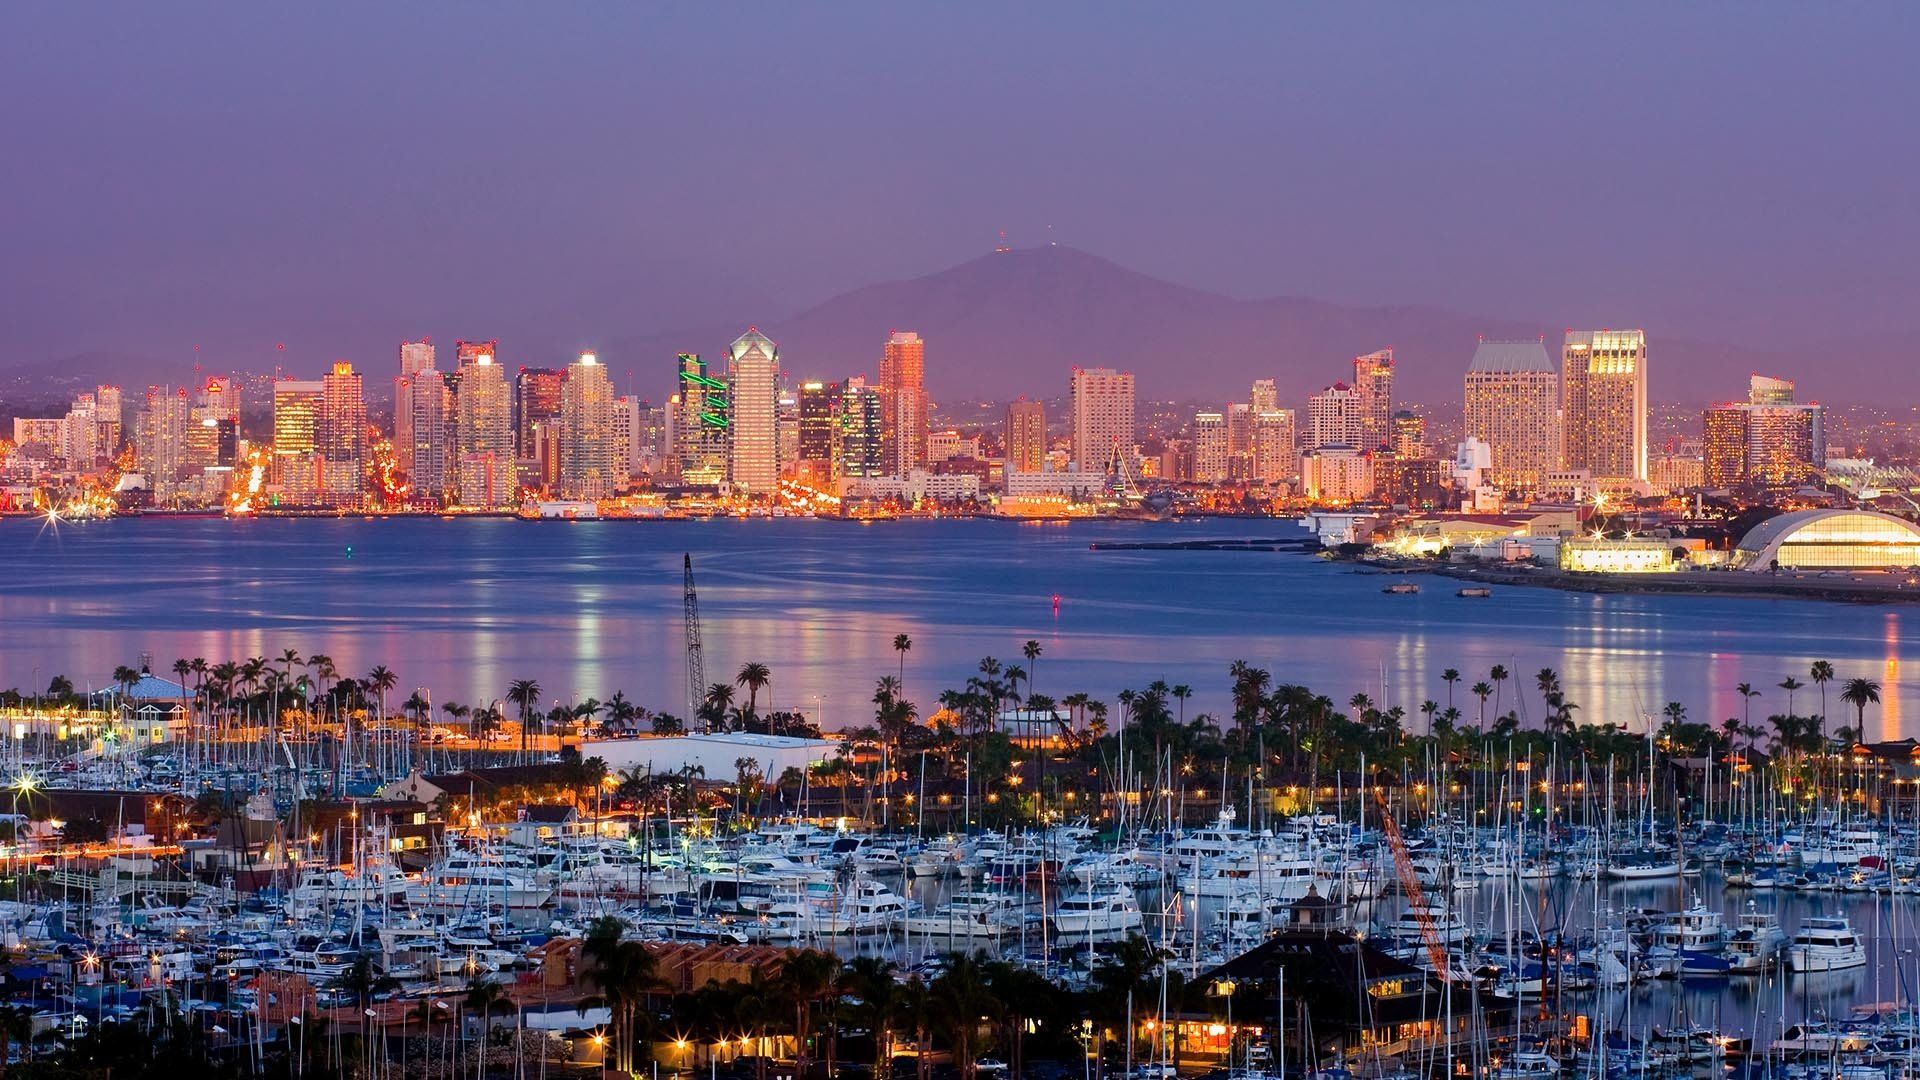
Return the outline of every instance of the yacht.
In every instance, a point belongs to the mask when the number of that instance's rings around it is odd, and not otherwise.
[[[954,895],[948,903],[933,911],[909,916],[905,922],[908,933],[935,937],[997,939],[1017,929],[1024,918],[1010,898],[1002,894],[986,892],[964,892]]]
[[[1728,939],[1726,950],[1731,973],[1756,973],[1766,970],[1775,963],[1786,940],[1775,914],[1757,911],[1751,901],[1746,911],[1740,915],[1735,931]]]
[[[459,912],[470,910],[531,910],[543,907],[553,897],[553,889],[537,880],[532,868],[497,855],[474,852],[455,852],[423,874],[420,880],[407,888],[406,897],[409,907],[424,911]]]
[[[1051,917],[1057,931],[1064,936],[1089,936],[1120,935],[1140,930],[1144,925],[1144,919],[1132,890],[1124,887],[1073,894],[1063,897]]]
[[[1845,917],[1814,917],[1806,920],[1787,945],[1785,952],[1787,967],[1794,972],[1820,972],[1842,970],[1866,965],[1867,957],[1864,941],[1852,928]]]
[[[1430,903],[1424,905],[1410,906],[1385,926],[1385,931],[1396,941],[1403,944],[1418,943],[1425,940],[1425,926],[1430,923],[1434,933],[1443,944],[1454,944],[1465,940],[1470,934],[1469,929],[1456,913],[1444,905]]]

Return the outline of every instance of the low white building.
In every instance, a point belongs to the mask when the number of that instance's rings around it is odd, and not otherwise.
[[[954,502],[977,498],[980,492],[980,477],[970,474],[938,474],[914,468],[905,477],[844,477],[841,486],[841,497],[851,499],[892,499],[909,503],[929,501],[940,502]]]
[[[704,733],[679,736],[584,740],[579,750],[583,759],[601,758],[613,773],[638,768],[659,775],[678,772],[689,767],[699,769],[710,779],[731,779],[736,773],[736,760],[753,758],[763,776],[776,780],[787,768],[807,769],[811,765],[826,761],[839,746],[836,741],[745,733]]]
[[[1043,469],[1036,472],[1009,471],[1003,476],[1003,493],[1010,498],[1023,498],[1043,496],[1056,496],[1074,499],[1087,499],[1101,494],[1107,483],[1107,475],[1103,472]]]

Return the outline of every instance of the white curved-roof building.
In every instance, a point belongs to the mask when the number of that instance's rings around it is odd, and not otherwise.
[[[1857,570],[1920,567],[1920,526],[1892,515],[1857,509],[1821,509],[1791,512],[1771,518],[1754,527],[1737,545],[1732,563],[1736,569],[1758,572],[1773,570]]]

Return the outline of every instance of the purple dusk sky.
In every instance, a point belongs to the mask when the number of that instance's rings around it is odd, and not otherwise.
[[[7,103],[0,195],[0,368],[101,349],[184,363],[194,343],[231,366],[257,366],[279,340],[305,364],[340,355],[384,366],[401,336],[500,336],[533,360],[619,337],[778,318],[850,287],[933,271],[983,253],[1001,227],[1019,244],[1054,238],[1149,273],[1242,298],[1291,293],[1342,302],[1432,304],[1483,315],[1541,319],[1586,310],[1678,334],[1783,349],[1840,339],[1912,338],[1920,245],[1919,6],[1884,4],[517,4],[12,3],[0,9],[0,100]],[[1884,365],[1920,383],[1909,357]]]

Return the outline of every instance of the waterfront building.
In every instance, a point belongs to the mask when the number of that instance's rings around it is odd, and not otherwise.
[[[145,477],[156,504],[170,504],[180,497],[187,463],[186,450],[190,403],[186,389],[157,386],[148,388],[140,416],[140,437],[136,450],[137,465]]]
[[[880,394],[877,388],[868,386],[863,376],[847,379],[840,393],[840,424],[839,477],[874,477],[885,475],[886,468],[884,431]]]
[[[503,368],[490,355],[478,357],[460,376],[453,396],[457,418],[452,425],[455,447],[451,481],[460,506],[485,510],[510,509],[518,505],[517,467],[510,396]]]
[[[726,381],[709,374],[707,364],[698,354],[683,353],[676,356],[676,393],[669,406],[671,427],[669,473],[677,475],[684,484],[715,487],[726,479],[731,405]]]
[[[1030,401],[1023,398],[1008,404],[1003,436],[1005,444],[1005,471],[1039,472],[1046,455],[1047,447],[1046,423],[1044,402]]]
[[[1373,494],[1374,484],[1371,454],[1352,446],[1317,446],[1301,454],[1300,467],[1302,488],[1307,498],[1326,503],[1351,503],[1365,500]]]
[[[808,379],[800,385],[796,404],[797,426],[793,473],[795,478],[815,488],[825,488],[836,476],[836,460],[839,443],[840,384]]]
[[[779,475],[776,417],[778,360],[777,345],[753,327],[728,346],[728,382],[731,400],[728,476],[736,494],[769,495],[776,491]]]
[[[496,365],[502,363],[498,353],[498,339],[491,339],[481,341],[456,340],[456,372],[463,371],[477,363],[482,356],[488,357]]]
[[[605,368],[592,352],[586,352],[569,368],[563,387],[559,432],[560,452],[559,487],[564,498],[594,500],[611,497],[617,490],[612,384]]]
[[[1105,490],[1107,481],[1106,473],[1075,470],[1056,470],[1043,468],[1037,471],[1005,474],[1003,492],[1006,498],[1017,500],[1048,497],[1079,501],[1095,498]]]
[[[1365,426],[1363,413],[1364,403],[1358,391],[1347,383],[1337,382],[1318,393],[1310,396],[1308,412],[1308,449],[1333,446],[1363,448]]]
[[[1465,377],[1464,437],[1486,443],[1490,458],[1490,482],[1501,489],[1535,491],[1545,473],[1558,467],[1561,453],[1558,376],[1542,341],[1503,342],[1482,340],[1477,346]]]
[[[1748,401],[1715,405],[1703,415],[1704,485],[1717,488],[1796,486],[1810,481],[1826,463],[1825,409],[1817,404],[1796,402],[1794,382],[1754,374],[1750,379]]]
[[[278,380],[273,385],[273,446],[274,464],[272,480],[276,483],[285,483],[285,464],[296,456],[317,454],[317,431],[323,388],[319,380]]]
[[[894,330],[885,344],[879,372],[878,389],[882,396],[883,418],[887,451],[887,468],[896,475],[903,475],[910,469],[927,464],[928,397],[925,388],[925,344],[916,332]]]
[[[981,440],[979,436],[963,436],[956,428],[928,432],[927,453],[928,465],[936,465],[951,462],[957,459],[979,459],[981,455]]]
[[[320,406],[314,427],[315,449],[323,461],[330,502],[347,505],[357,502],[364,488],[364,473],[367,457],[366,413],[362,377],[347,361],[337,361],[322,379]]]
[[[1070,378],[1071,459],[1074,468],[1084,472],[1106,473],[1115,461],[1131,455],[1135,436],[1135,380],[1132,373],[1118,372],[1110,368],[1076,368]]]
[[[638,459],[638,439],[641,426],[641,402],[636,398],[624,395],[615,397],[613,411],[613,427],[615,454],[614,475],[617,488],[623,489],[631,484]]]
[[[71,404],[59,430],[60,438],[58,453],[70,469],[83,472],[97,468],[101,457],[99,413],[95,393],[78,394]]]
[[[1565,337],[1562,374],[1563,407],[1562,464],[1567,469],[1584,469],[1598,480],[1645,480],[1647,476],[1647,353],[1644,330],[1568,331]]]
[[[398,360],[399,374],[403,376],[416,374],[425,371],[433,371],[436,367],[436,349],[427,339],[418,341],[403,341],[398,348]]]
[[[844,499],[891,500],[909,505],[927,502],[944,503],[967,502],[978,498],[981,490],[981,477],[968,473],[938,473],[916,467],[903,476],[889,474],[876,477],[843,477],[840,483],[840,494]]]
[[[230,468],[239,463],[239,408],[238,393],[229,377],[209,377],[193,399],[186,429],[186,467],[189,472],[199,472],[212,468]]]
[[[1561,540],[1558,546],[1558,560],[1561,569],[1576,573],[1663,573],[1679,569],[1674,557],[1675,542],[1671,538],[1652,537],[1607,538],[1603,537],[1569,536]]]
[[[1285,480],[1298,473],[1298,452],[1296,442],[1296,419],[1293,410],[1272,409],[1259,413],[1255,421],[1255,479],[1269,483]]]
[[[536,434],[539,430],[556,427],[561,412],[562,390],[566,376],[565,369],[521,367],[514,380],[512,420],[514,451],[520,459],[541,459],[540,442]],[[495,360],[494,367],[501,367]]]
[[[1229,475],[1229,442],[1225,415],[1218,411],[1203,411],[1195,414],[1193,428],[1193,480],[1204,485],[1217,485],[1225,482]]]
[[[1390,444],[1392,436],[1391,418],[1393,413],[1392,390],[1395,363],[1392,347],[1354,358],[1353,388],[1359,425],[1359,437],[1357,444],[1361,449],[1371,452]]]
[[[395,384],[394,451],[397,467],[408,476],[413,500],[424,505],[438,504],[451,496],[456,486],[456,417],[454,397],[445,374],[427,366],[396,377]]]
[[[1892,515],[1865,510],[1843,509],[1817,509],[1785,513],[1761,522],[1737,543],[1732,562],[1734,569],[1755,572],[1778,570],[1832,571],[1906,569],[1920,568],[1920,526]]]
[[[1255,415],[1248,403],[1228,404],[1225,415],[1227,475],[1230,480],[1245,481],[1255,478]]]

